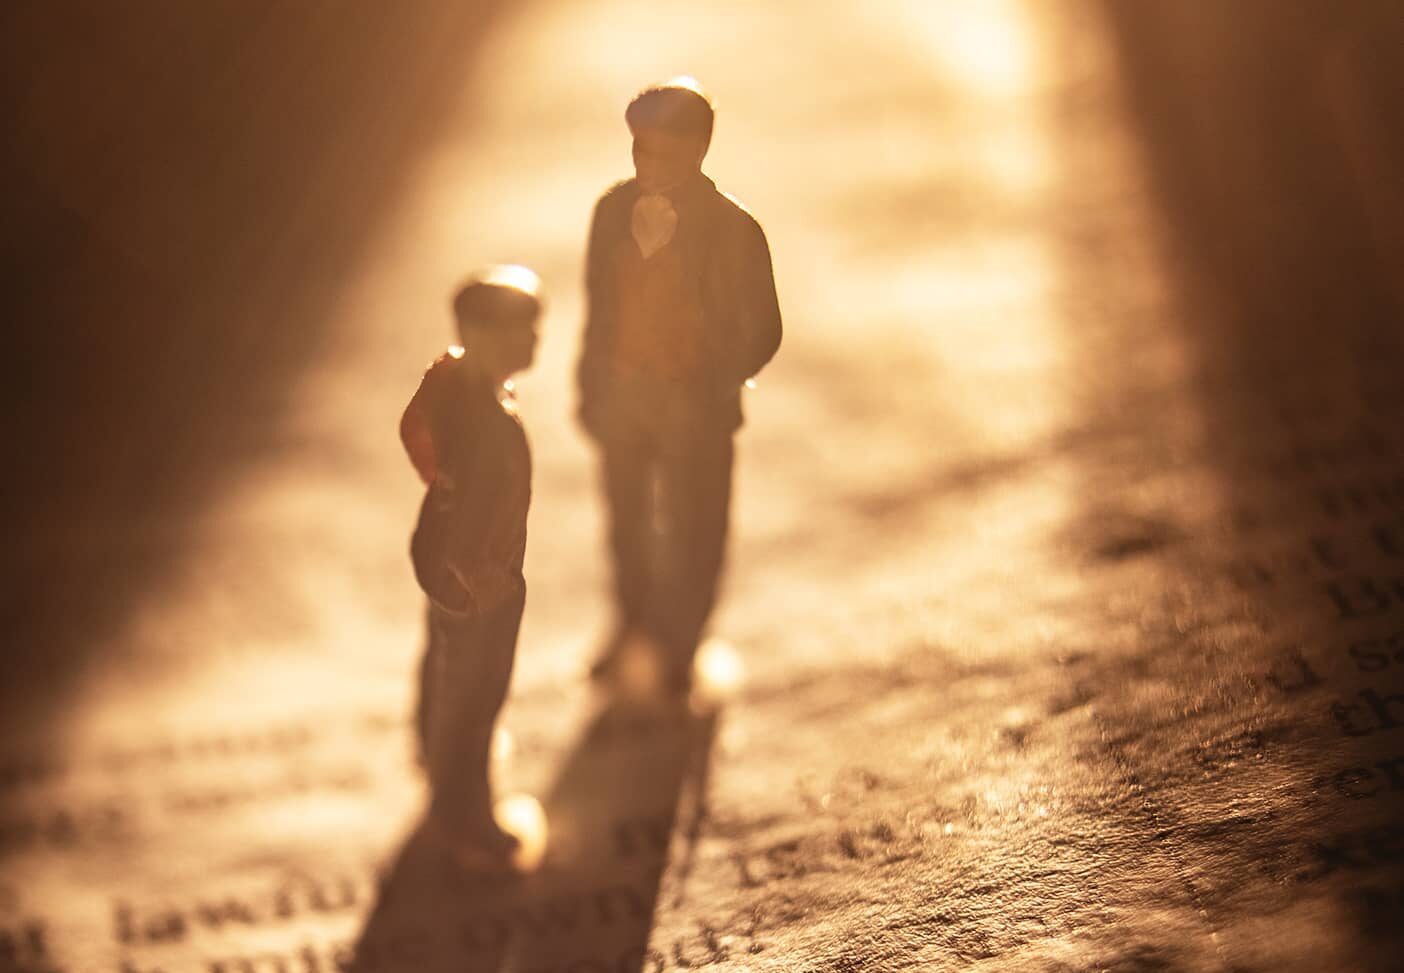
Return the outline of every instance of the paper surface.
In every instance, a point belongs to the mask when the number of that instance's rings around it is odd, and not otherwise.
[[[275,446],[174,539],[179,569],[125,618],[53,721],[14,729],[0,759],[0,970],[234,973],[469,970],[569,973],[681,970],[1382,970],[1397,948],[1404,783],[1404,396],[1397,345],[1365,349],[1346,323],[1252,354],[1187,294],[1146,183],[1106,38],[1089,14],[1012,3],[848,5],[821,23],[784,5],[530,4],[505,19],[463,79],[464,96],[347,293],[334,346],[313,366]],[[741,662],[720,705],[694,712],[639,709],[592,696],[581,675],[610,618],[592,457],[570,421],[583,237],[594,198],[629,169],[623,105],[639,84],[687,69],[713,88],[721,112],[707,172],[752,207],[769,235],[788,335],[748,401],[726,596],[713,630]],[[405,554],[418,488],[394,431],[421,368],[452,339],[444,297],[471,266],[510,258],[534,265],[552,297],[539,364],[519,385],[536,461],[525,620],[498,767],[499,790],[539,797],[550,829],[541,870],[515,884],[462,877],[439,860],[416,833],[425,800],[408,727],[423,612]],[[740,56],[738,36],[767,57]]]

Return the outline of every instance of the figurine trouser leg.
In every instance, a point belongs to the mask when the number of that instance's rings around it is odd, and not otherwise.
[[[603,444],[603,463],[616,591],[621,618],[625,625],[642,628],[662,644],[671,678],[685,684],[696,648],[716,600],[727,536],[734,448],[730,431],[707,431],[701,435],[668,438],[644,436],[610,439]]]
[[[456,616],[431,605],[428,648],[423,672],[421,709],[426,767],[432,792],[430,815],[449,833],[480,834],[493,831],[490,750],[496,719],[507,694],[524,601],[524,591],[480,618]]]
[[[434,638],[433,631],[435,608],[432,603],[427,603],[425,624],[426,643],[418,668],[417,697],[414,715],[414,725],[418,759],[420,764],[427,769],[428,765],[429,739],[429,714],[433,684],[432,680],[434,651]]]
[[[652,514],[654,497],[651,451],[644,439],[631,439],[610,441],[602,450],[604,486],[608,510],[609,540],[612,557],[616,601],[621,631],[635,628],[650,631],[654,628],[651,607],[652,577],[654,573],[654,526]]]
[[[687,686],[694,656],[717,598],[728,534],[734,449],[730,432],[708,434],[666,444],[657,464],[659,519],[663,527],[660,601],[663,608],[660,635],[669,654],[667,661],[673,680]]]

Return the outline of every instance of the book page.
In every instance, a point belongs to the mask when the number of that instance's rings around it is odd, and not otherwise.
[[[243,432],[264,442],[195,512],[47,534],[56,561],[141,554],[164,569],[131,592],[63,683],[13,684],[0,763],[0,969],[38,973],[261,973],[981,970],[1383,970],[1397,953],[1404,782],[1404,355],[1397,328],[1367,313],[1307,321],[1284,303],[1244,309],[1192,253],[1196,237],[1167,212],[1154,139],[1143,143],[1114,25],[1092,5],[892,2],[830,6],[559,1],[509,6],[494,20],[360,259],[278,425]],[[687,704],[625,699],[593,689],[584,674],[613,623],[596,455],[573,423],[584,239],[594,199],[631,171],[623,108],[638,86],[686,68],[715,92],[719,120],[705,171],[755,212],[771,247],[787,334],[778,356],[744,398],[725,589]],[[524,626],[493,752],[493,782],[509,819],[545,850],[535,871],[512,878],[459,871],[431,838],[413,725],[425,616],[406,551],[422,489],[395,434],[423,368],[454,339],[446,298],[470,268],[504,258],[533,264],[549,294],[537,364],[517,385],[535,463]]]

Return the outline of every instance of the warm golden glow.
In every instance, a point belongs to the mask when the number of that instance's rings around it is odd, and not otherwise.
[[[499,767],[504,766],[510,763],[515,752],[515,740],[511,732],[505,728],[498,726],[494,732],[491,747],[491,757],[494,764]]]
[[[539,866],[546,852],[548,833],[548,824],[542,804],[534,797],[523,793],[509,795],[498,800],[494,807],[494,817],[499,827],[516,837],[520,843],[513,857],[513,865],[521,871],[532,871]]]
[[[541,285],[538,275],[527,267],[514,264],[502,264],[491,267],[482,275],[481,280],[488,284],[516,289],[529,294],[535,295],[539,293]]]
[[[934,8],[928,21],[935,47],[944,66],[967,94],[1003,96],[1027,92],[1034,82],[1037,73],[1036,52],[1024,13],[1014,3],[992,1],[979,4],[964,4]]]
[[[679,75],[667,80],[664,85],[668,87],[672,87],[685,88],[710,101],[710,96],[705,92],[700,83],[696,78],[690,75]]]
[[[1380,833],[1399,780],[1390,735],[1399,672],[1356,650],[1398,629],[1389,455],[1400,364],[1387,328],[1403,216],[1370,18],[1357,11],[1282,18],[1248,4],[1183,4],[1182,33],[1155,29],[1173,4],[1039,4],[1031,0],[890,0],[877,4],[623,2],[516,4],[484,26],[473,3],[363,4],[349,17],[288,3],[276,28],[196,3],[146,25],[139,12],[78,0],[96,18],[31,17],[100,87],[36,50],[19,109],[57,97],[107,106],[19,118],[20,141],[72,157],[20,159],[20,237],[49,244],[24,255],[25,311],[112,336],[92,362],[55,342],[54,382],[22,452],[38,502],[14,539],[17,668],[0,746],[0,946],[16,969],[326,969],[523,970],[726,967],[1070,968],[1389,967],[1391,893]],[[576,422],[582,323],[597,311],[579,280],[593,200],[631,167],[620,111],[631,91],[679,67],[694,68],[726,101],[707,171],[763,219],[790,334],[748,402],[735,473],[688,444],[691,404],[668,416],[660,380],[615,400],[696,478],[623,492],[662,524],[640,610],[610,604],[609,512],[593,440]],[[451,334],[471,334],[473,384],[526,359],[540,279],[519,264],[487,269],[482,319],[444,300],[466,273],[506,254],[539,266],[552,300],[536,367],[520,380],[534,473],[525,625],[511,661],[505,626],[425,628],[425,598],[405,551],[420,510],[493,492],[482,462],[452,487],[460,452],[438,449],[433,503],[394,426]],[[736,483],[725,609],[695,658],[694,577],[718,522],[670,515],[687,497]],[[680,203],[638,203],[644,276],[671,290],[684,248],[720,238]],[[726,330],[708,329],[705,356],[663,342],[657,361],[688,360],[699,413],[744,376]],[[633,623],[670,633],[670,652],[637,640],[587,682],[576,661]],[[1253,274],[1215,274],[1198,253],[1255,254]],[[485,656],[460,687],[442,634]],[[490,521],[472,553],[492,559],[510,536]],[[436,727],[455,721],[476,753],[453,754]],[[604,279],[629,291],[633,253]],[[429,411],[465,405],[458,382]],[[491,731],[506,692],[512,729]]]
[[[736,649],[728,643],[718,639],[710,639],[699,649],[694,666],[696,692],[703,698],[716,701],[728,700],[737,693],[744,681],[745,673],[744,663]]]

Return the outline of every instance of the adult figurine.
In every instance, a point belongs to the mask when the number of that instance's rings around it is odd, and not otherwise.
[[[715,600],[727,536],[735,433],[742,423],[741,389],[777,352],[782,330],[768,246],[762,228],[738,201],[722,193],[700,169],[713,131],[714,107],[695,79],[683,77],[644,89],[629,105],[624,116],[633,138],[634,177],[609,189],[596,205],[589,237],[586,278],[588,306],[579,370],[579,419],[601,454],[618,616],[616,628],[591,673],[596,680],[618,680],[635,645],[643,647],[655,659],[666,689],[684,694],[689,688],[693,658]]]
[[[505,699],[525,597],[523,569],[532,457],[516,413],[510,376],[532,364],[542,304],[537,276],[524,267],[499,265],[470,280],[455,296],[452,305],[460,341],[431,364],[403,415],[399,432],[412,464],[428,488],[410,546],[416,577],[428,600],[428,644],[422,665],[418,722],[421,751],[432,791],[427,831],[463,867],[478,870],[510,869],[518,840],[495,824],[489,775],[490,751],[495,721]]]

